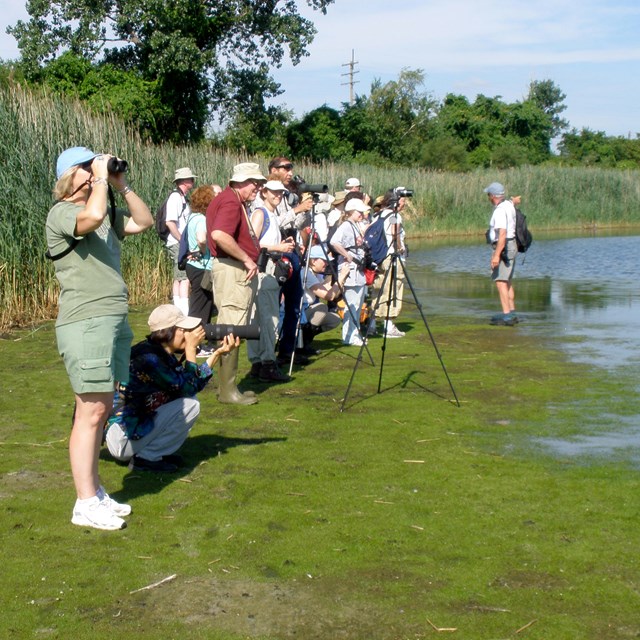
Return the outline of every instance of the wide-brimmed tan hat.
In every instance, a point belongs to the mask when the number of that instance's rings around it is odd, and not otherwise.
[[[333,206],[337,206],[343,203],[346,197],[347,193],[346,191],[339,191],[335,193],[334,201],[333,199],[332,204]]]
[[[157,307],[151,312],[148,320],[148,324],[152,332],[173,327],[178,327],[189,330],[194,329],[203,321],[199,318],[191,316],[186,316],[175,306],[171,304],[165,304]]]
[[[268,181],[261,173],[259,165],[256,163],[240,163],[242,164],[235,165],[233,169],[233,174],[230,180],[230,182],[240,183],[249,180],[257,180],[265,182]]]
[[[178,180],[187,179],[194,178],[192,179],[198,178],[189,167],[183,167],[176,170],[174,177],[174,182]]]

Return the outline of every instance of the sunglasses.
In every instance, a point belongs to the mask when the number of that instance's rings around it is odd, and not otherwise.
[[[289,163],[287,164],[276,165],[275,168],[277,169],[283,169],[290,170],[293,168],[293,164],[291,163]]]
[[[92,160],[90,160],[79,165],[82,169],[89,173],[92,173]]]

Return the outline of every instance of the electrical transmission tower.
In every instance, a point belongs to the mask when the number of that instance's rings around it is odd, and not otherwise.
[[[359,63],[354,59],[354,50],[352,50],[352,57],[350,62],[342,65],[344,67],[349,67],[349,71],[340,75],[343,76],[348,76],[349,78],[348,82],[340,83],[343,85],[349,85],[349,104],[352,105],[354,104],[354,85],[358,83],[359,81],[354,80],[354,75],[360,72],[355,69],[355,65]]]

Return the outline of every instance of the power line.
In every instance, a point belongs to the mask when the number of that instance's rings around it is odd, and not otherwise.
[[[360,82],[355,80],[354,79],[354,75],[360,72],[355,69],[355,65],[359,64],[354,58],[354,51],[352,48],[352,53],[351,62],[341,65],[343,67],[349,67],[349,71],[340,75],[343,76],[348,76],[350,81],[341,83],[341,85],[349,85],[349,104],[352,105],[354,104],[354,85]]]

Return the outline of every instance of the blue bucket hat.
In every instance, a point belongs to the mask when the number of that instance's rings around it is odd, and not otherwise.
[[[500,196],[505,194],[505,188],[500,182],[494,182],[484,189],[484,192],[492,196]]]
[[[68,170],[73,167],[84,163],[93,160],[97,155],[89,149],[85,147],[73,147],[67,149],[60,154],[57,160],[56,170],[57,178],[58,180]]]

